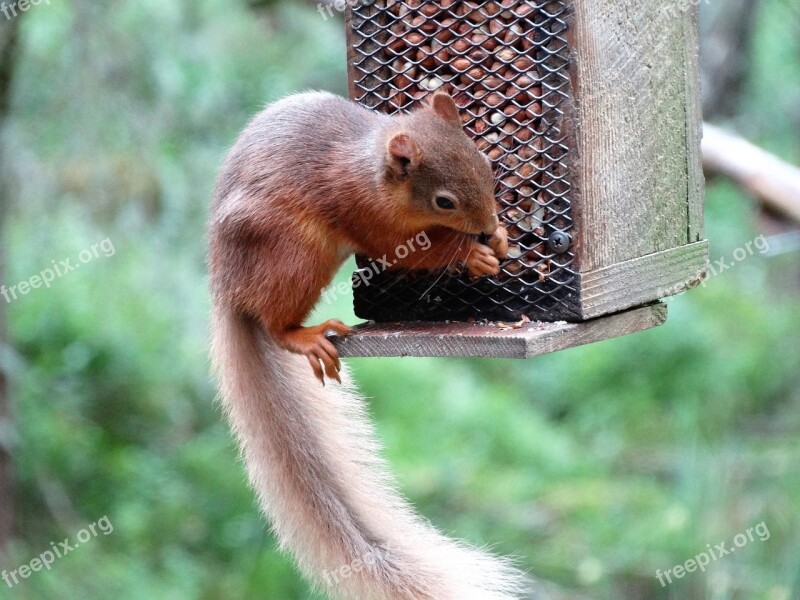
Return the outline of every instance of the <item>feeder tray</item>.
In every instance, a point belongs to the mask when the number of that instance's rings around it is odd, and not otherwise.
[[[505,325],[455,322],[440,323],[420,322],[375,323],[358,325],[351,335],[333,340],[342,357],[475,357],[498,358],[530,358],[544,354],[641,331],[664,324],[667,316],[667,307],[662,302],[650,306],[637,308],[614,315],[580,323],[556,322],[530,322]]]
[[[356,257],[359,270],[373,270],[368,283],[354,273],[355,314],[374,323],[337,342],[342,355],[529,356],[660,325],[666,317],[665,308],[652,302],[694,286],[703,277],[707,262],[707,243],[703,237],[698,91],[697,6],[666,9],[661,0],[640,0],[632,7],[615,0],[437,0],[365,0],[349,4],[346,15],[350,98],[371,109],[391,114],[412,108],[438,88],[447,89],[458,103],[465,130],[492,161],[496,174],[497,213],[509,232],[510,253],[497,276],[471,280],[465,273],[381,271],[366,257]],[[518,329],[504,329],[490,323],[513,323],[533,319]]]

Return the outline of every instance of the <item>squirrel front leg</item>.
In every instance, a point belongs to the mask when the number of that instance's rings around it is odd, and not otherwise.
[[[473,276],[496,275],[499,271],[499,259],[506,258],[508,251],[508,237],[504,226],[499,226],[486,244],[479,243],[473,236],[445,228],[437,228],[424,232],[429,242],[427,249],[421,247],[401,258],[397,258],[389,263],[389,269],[416,269],[420,270],[454,266],[458,262],[463,264]],[[396,256],[398,247],[403,244],[399,244],[394,250]]]
[[[282,248],[283,256],[278,260],[270,256],[252,258],[254,274],[251,280],[271,283],[255,288],[250,295],[253,303],[250,312],[255,313],[263,328],[278,345],[288,351],[306,356],[316,377],[324,384],[325,376],[341,382],[339,374],[341,367],[338,352],[326,335],[330,330],[342,336],[350,332],[351,328],[339,320],[332,319],[315,326],[302,326],[305,320],[319,299],[320,292],[330,281],[338,264],[336,256],[324,251],[324,246],[296,240],[294,244]]]
[[[339,320],[331,319],[319,325],[307,327],[301,324],[318,300],[319,292],[330,280],[337,265],[335,257],[329,257],[328,269],[299,268],[291,272],[275,273],[275,262],[265,261],[264,265],[271,264],[271,281],[293,281],[292,290],[283,290],[281,301],[284,310],[278,312],[271,309],[272,302],[265,303],[260,319],[264,327],[280,346],[292,352],[306,356],[317,378],[324,384],[325,376],[341,382],[339,374],[341,367],[338,352],[326,335],[330,330],[341,336],[351,332],[351,328]],[[507,233],[500,225],[484,245],[471,236],[441,227],[434,228],[426,234],[430,243],[426,248],[420,247],[401,258],[397,257],[397,248],[408,241],[399,243],[392,248],[394,259],[386,257],[390,268],[429,269],[453,265],[456,261],[461,262],[473,276],[494,275],[499,272],[499,258],[504,258],[508,252]],[[287,270],[292,271],[287,265],[307,265],[301,260],[291,260],[285,257],[279,264]],[[306,249],[304,256],[312,255]]]

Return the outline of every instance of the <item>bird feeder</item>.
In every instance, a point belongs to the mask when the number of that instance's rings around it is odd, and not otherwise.
[[[343,356],[496,356],[525,357],[641,330],[664,323],[667,308],[657,300],[692,287],[703,277],[707,262],[707,243],[703,238],[703,181],[700,157],[700,124],[696,3],[655,0],[498,0],[475,2],[468,0],[363,0],[349,5],[346,16],[350,97],[368,108],[390,114],[410,109],[438,88],[448,89],[459,106],[465,130],[491,159],[496,174],[498,213],[509,233],[510,253],[497,276],[472,280],[466,273],[380,271],[365,257],[357,257],[358,269],[371,271],[369,279],[354,274],[355,314],[371,322],[336,343]]]

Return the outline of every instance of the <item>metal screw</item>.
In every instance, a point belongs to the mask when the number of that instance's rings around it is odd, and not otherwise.
[[[559,254],[566,252],[569,248],[571,243],[571,237],[566,232],[560,231],[555,231],[549,236],[548,245],[551,252]]]

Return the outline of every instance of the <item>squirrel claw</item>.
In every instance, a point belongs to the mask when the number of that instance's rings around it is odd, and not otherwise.
[[[314,371],[316,377],[325,385],[325,376],[335,380],[341,384],[341,378],[339,374],[341,367],[340,359],[337,351],[334,345],[326,338],[322,335],[315,341],[311,347],[306,350],[306,355]]]
[[[323,368],[320,365],[318,357],[312,354],[306,354],[307,358],[316,378],[321,382],[323,386],[325,385]]]
[[[329,320],[317,326],[311,327],[299,327],[286,332],[281,340],[282,345],[291,352],[305,355],[307,358],[316,378],[325,386],[325,376],[341,383],[341,378],[339,374],[341,370],[341,364],[338,352],[333,344],[326,336],[329,331],[333,331],[338,335],[343,335],[350,332],[352,328],[337,320]]]

